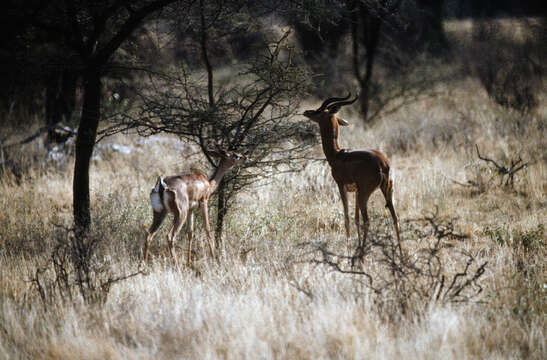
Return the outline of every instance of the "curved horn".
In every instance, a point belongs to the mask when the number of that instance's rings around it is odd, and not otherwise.
[[[329,104],[333,102],[341,101],[349,99],[351,95],[351,91],[346,97],[332,97],[325,100],[322,104],[316,111],[323,111],[327,106]]]
[[[340,101],[330,105],[327,108],[329,113],[334,114],[339,111],[342,106],[348,105],[353,103],[359,98],[359,94],[357,94],[355,98],[351,100],[345,101]]]

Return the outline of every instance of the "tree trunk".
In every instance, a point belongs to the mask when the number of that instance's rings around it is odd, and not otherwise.
[[[76,153],[73,183],[73,208],[76,233],[80,235],[84,234],[88,231],[91,222],[90,207],[89,171],[91,158],[95,142],[100,116],[101,86],[101,77],[99,71],[90,71],[84,76],[82,113],[76,141]]]
[[[226,201],[225,186],[224,181],[221,181],[217,189],[217,219],[215,231],[215,245],[217,250],[220,251],[222,246],[222,241],[223,225],[225,216],[227,212]]]
[[[360,108],[363,120],[367,124],[370,96],[370,87],[373,71],[373,67],[377,51],[380,36],[381,22],[377,15],[371,14],[366,5],[359,4],[359,11],[354,11],[352,17],[351,33],[352,37],[353,60],[354,74],[361,88],[360,95]],[[365,53],[364,60],[365,64],[364,74],[362,71],[361,48],[364,48]]]

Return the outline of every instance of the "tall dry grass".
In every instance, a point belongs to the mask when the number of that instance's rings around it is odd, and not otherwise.
[[[325,241],[332,251],[343,253],[346,249],[341,201],[326,162],[312,162],[303,173],[278,178],[242,194],[227,221],[221,262],[208,261],[200,217],[197,221],[198,265],[192,270],[184,266],[185,234],[177,242],[180,265],[168,262],[165,237],[168,227],[164,225],[152,248],[152,260],[145,273],[113,285],[104,304],[85,305],[78,296],[66,303],[59,298],[45,305],[36,287],[36,269],[46,269],[41,279],[51,275],[51,254],[59,242],[71,239],[63,228],[71,225],[71,165],[48,167],[17,180],[5,175],[0,181],[0,358],[92,359],[175,358],[399,358],[419,359],[480,358],[544,358],[546,354],[546,310],[545,217],[547,202],[545,102],[532,114],[522,115],[494,105],[477,80],[466,77],[440,86],[441,95],[408,106],[366,129],[355,113],[343,112],[353,127],[341,129],[341,144],[351,148],[375,147],[389,154],[394,170],[396,208],[401,219],[403,245],[411,254],[424,246],[411,222],[438,207],[441,218],[452,219],[458,232],[468,235],[467,239],[451,242],[454,251],[464,250],[488,265],[480,283],[484,291],[470,302],[442,304],[412,303],[405,313],[381,305],[378,297],[356,276],[349,276],[306,262],[309,257],[298,244]],[[101,241],[96,258],[114,274],[128,274],[139,270],[144,227],[152,221],[147,195],[157,175],[183,172],[200,165],[200,159],[192,148],[169,137],[138,138],[120,135],[107,141],[132,148],[130,155],[118,152],[107,146],[98,149],[92,169],[93,236]],[[514,190],[499,185],[499,176],[476,156],[474,145],[479,144],[481,152],[504,163],[519,153],[530,166],[517,174]],[[374,193],[369,204],[372,235],[392,231],[391,221],[380,192]],[[449,257],[444,259],[448,268],[457,269],[461,264]],[[323,158],[319,143],[315,151],[318,158]],[[470,180],[481,186],[462,186]],[[352,241],[356,244],[356,230],[353,226]]]

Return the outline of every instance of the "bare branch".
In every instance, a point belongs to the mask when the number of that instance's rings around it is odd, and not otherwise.
[[[519,154],[518,159],[511,159],[510,165],[504,166],[500,165],[495,161],[489,158],[481,156],[479,149],[476,143],[476,148],[479,159],[485,161],[494,165],[497,173],[501,176],[500,186],[503,181],[504,177],[507,176],[507,178],[504,185],[507,187],[508,186],[514,187],[514,177],[516,173],[526,168],[530,165],[527,163],[523,163],[522,159]]]
[[[431,303],[461,302],[470,300],[480,294],[482,290],[479,280],[486,271],[487,262],[477,265],[476,259],[466,251],[455,248],[446,242],[450,238],[464,238],[454,230],[453,219],[447,222],[440,220],[438,207],[432,213],[414,221],[423,223],[426,227],[412,229],[412,234],[418,234],[417,243],[422,244],[412,253],[402,257],[393,242],[390,234],[380,233],[374,235],[364,248],[352,256],[345,256],[328,250],[326,243],[305,243],[298,246],[310,249],[308,263],[325,266],[335,272],[346,275],[351,275],[351,279],[358,280],[364,279],[366,287],[372,289],[378,304],[390,303],[404,310],[412,303],[421,303],[424,309]],[[358,268],[351,262],[356,259],[363,259]],[[445,260],[450,258],[450,264]]]

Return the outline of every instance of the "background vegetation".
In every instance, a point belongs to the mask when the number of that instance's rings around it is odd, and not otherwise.
[[[64,2],[8,2],[2,14],[0,140],[0,358],[349,358],[545,358],[546,316],[545,212],[547,187],[545,70],[547,22],[533,2],[518,6],[511,2],[417,1],[232,1],[146,1]],[[352,269],[347,254],[341,202],[319,144],[318,130],[298,113],[318,106],[325,96],[340,95],[360,91],[362,102],[340,112],[353,125],[340,131],[342,148],[378,148],[390,157],[394,169],[395,205],[400,217],[405,260],[393,254],[393,226],[379,192],[372,196],[370,239],[363,265]],[[196,266],[185,266],[186,236],[177,241],[178,265],[168,261],[165,224],[152,247],[152,262],[141,264],[145,227],[152,221],[148,195],[156,177],[199,169],[210,174],[215,165],[203,152],[214,144],[249,155],[250,167],[231,173],[222,199],[216,198],[212,207],[222,240],[219,262],[208,259],[201,219],[197,216]],[[85,200],[76,205],[78,167],[82,124],[96,121],[96,134],[89,144],[89,222],[74,217],[86,213]],[[90,90],[99,106],[89,115],[85,103]],[[122,41],[114,40],[131,24]],[[98,87],[89,88],[90,75]],[[358,243],[354,226],[351,241]]]

